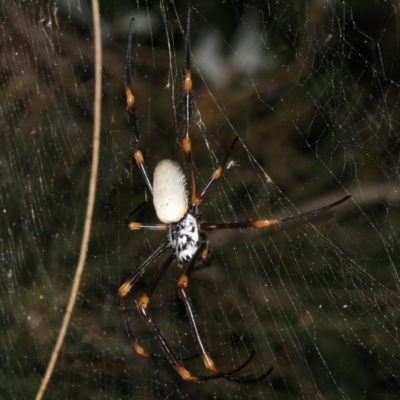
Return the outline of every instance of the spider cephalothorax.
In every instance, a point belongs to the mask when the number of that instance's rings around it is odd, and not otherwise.
[[[151,328],[166,358],[181,376],[185,380],[198,381],[221,378],[240,383],[248,383],[258,381],[266,377],[272,370],[272,366],[263,374],[254,378],[232,376],[250,362],[255,352],[240,366],[227,372],[222,372],[217,368],[208,352],[207,347],[199,326],[199,320],[196,316],[187,289],[191,273],[200,269],[208,267],[212,261],[208,252],[208,241],[202,230],[264,228],[313,216],[340,204],[349,198],[349,195],[324,207],[298,215],[281,218],[250,221],[221,223],[208,223],[199,221],[199,209],[203,198],[214,181],[218,179],[226,168],[230,156],[239,138],[234,139],[221,164],[213,173],[202,191],[198,195],[192,159],[190,133],[192,106],[192,88],[190,50],[190,8],[187,21],[186,42],[185,73],[183,85],[184,95],[183,103],[184,129],[182,137],[182,145],[190,181],[190,192],[188,188],[188,180],[182,168],[176,161],[162,160],[156,166],[152,185],[149,178],[139,146],[140,135],[134,97],[131,87],[131,49],[134,21],[130,24],[125,76],[127,113],[129,123],[133,136],[133,155],[146,184],[153,197],[154,207],[161,224],[152,225],[126,220],[126,227],[131,230],[168,230],[168,240],[157,249],[148,258],[120,288],[118,294],[119,303],[124,315],[126,327],[132,346],[139,355],[146,357],[159,357],[149,353],[141,346],[132,322],[132,313],[127,306],[126,296],[145,271],[165,252],[172,249],[170,254],[161,265],[137,302],[139,313]],[[178,293],[185,306],[196,346],[206,368],[214,373],[212,375],[194,376],[184,366],[182,357],[178,357],[169,342],[147,310],[150,299],[159,281],[167,269],[176,259],[183,270],[177,282]]]
[[[169,239],[170,243],[174,249],[177,258],[179,262],[183,263],[188,261],[192,258],[196,251],[199,247],[200,243],[200,239],[199,232],[196,219],[191,213],[187,213],[181,220],[177,222],[170,225],[169,230]]]

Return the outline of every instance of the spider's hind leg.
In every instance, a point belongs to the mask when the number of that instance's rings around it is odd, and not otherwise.
[[[121,309],[122,310],[129,339],[133,348],[137,354],[143,357],[153,357],[150,353],[146,352],[139,342],[137,333],[133,325],[132,318],[132,311],[128,307],[126,300],[126,297],[132,288],[135,284],[145,272],[156,260],[159,257],[170,247],[169,242],[166,242],[157,249],[136,271],[118,290],[118,302]],[[164,263],[161,268],[166,264]]]
[[[183,273],[177,283],[179,295],[185,306],[194,338],[196,346],[203,360],[204,366],[215,374],[210,376],[197,377],[191,376],[189,372],[184,368],[185,373],[189,373],[189,377],[184,377],[178,366],[175,367],[184,379],[199,380],[207,380],[211,379],[224,378],[233,382],[240,383],[249,383],[261,380],[268,376],[272,370],[272,367],[265,373],[259,376],[253,378],[247,379],[243,377],[233,377],[231,375],[241,370],[249,364],[254,355],[254,351],[247,360],[238,367],[226,372],[221,371],[216,367],[214,362],[209,354],[208,347],[201,333],[199,325],[199,320],[194,311],[191,300],[186,291],[189,281],[190,274],[196,270],[195,266],[198,259],[201,258],[208,259],[208,245],[205,235],[202,236],[200,245],[191,259],[187,264]],[[200,266],[209,266],[203,262]]]
[[[150,326],[155,334],[156,339],[160,343],[165,355],[163,354],[147,353],[138,342],[136,333],[133,330],[130,318],[126,322],[129,337],[136,352],[140,355],[145,357],[161,359],[168,359],[171,363],[171,359],[175,359],[178,363],[198,357],[200,354],[196,354],[189,356],[183,356],[185,357],[178,356],[169,344],[166,338],[150,314],[147,309],[151,298],[160,280],[176,257],[173,252],[163,263],[143,292],[136,303],[141,316]],[[129,311],[123,307],[124,312],[127,313],[129,317]],[[123,298],[119,301],[124,305],[125,301]]]

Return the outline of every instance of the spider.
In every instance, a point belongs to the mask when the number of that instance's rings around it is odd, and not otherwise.
[[[165,159],[160,161],[155,168],[152,185],[149,177],[139,145],[140,132],[134,94],[131,85],[131,52],[134,24],[134,18],[130,22],[125,71],[126,108],[129,126],[133,136],[133,156],[147,186],[153,197],[153,201],[157,216],[161,224],[150,225],[131,221],[131,217],[137,209],[133,210],[125,221],[126,226],[130,231],[143,230],[163,230],[168,231],[167,241],[157,248],[118,290],[118,301],[123,313],[128,336],[133,347],[137,354],[144,357],[160,358],[159,354],[149,354],[140,344],[132,322],[132,312],[127,308],[126,296],[137,281],[162,254],[168,250],[170,254],[161,265],[151,281],[137,301],[137,307],[140,315],[150,327],[164,354],[163,358],[167,359],[185,381],[202,381],[220,378],[239,383],[255,382],[265,378],[272,372],[272,367],[260,376],[249,378],[233,375],[249,364],[255,353],[254,350],[246,361],[234,369],[225,372],[218,369],[210,355],[187,291],[190,275],[194,272],[210,266],[212,262],[208,249],[207,237],[202,231],[226,229],[264,228],[313,216],[338,205],[349,199],[350,195],[328,205],[296,216],[240,222],[216,223],[201,222],[199,208],[208,189],[218,179],[229,164],[228,160],[238,140],[236,135],[221,164],[213,173],[202,191],[198,193],[195,179],[191,148],[192,89],[190,43],[191,8],[188,12],[185,46],[185,75],[183,83],[183,105],[184,127],[182,138],[182,146],[190,181],[190,194],[188,188],[188,180],[182,168],[177,162]],[[184,361],[193,357],[179,357],[149,312],[148,307],[150,299],[162,276],[175,259],[182,272],[177,283],[177,288],[180,298],[184,303],[198,353],[201,357],[205,366],[212,374],[201,376],[192,375],[185,367]]]

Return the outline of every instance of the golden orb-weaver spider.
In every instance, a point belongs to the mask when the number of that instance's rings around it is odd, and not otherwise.
[[[221,164],[213,173],[202,191],[198,194],[196,184],[191,149],[192,87],[190,45],[190,33],[191,9],[188,12],[185,48],[185,69],[183,103],[184,127],[182,138],[182,146],[185,157],[190,180],[190,195],[187,186],[187,178],[182,168],[176,161],[162,160],[156,165],[152,186],[147,172],[139,145],[140,132],[134,94],[131,88],[131,52],[134,23],[134,18],[130,23],[125,72],[126,108],[129,125],[133,135],[133,156],[148,188],[152,194],[156,213],[162,224],[151,225],[134,222],[127,218],[125,223],[128,230],[168,230],[168,238],[136,271],[118,290],[118,301],[123,312],[128,335],[134,349],[140,355],[146,357],[159,357],[146,351],[139,343],[137,334],[132,323],[132,316],[125,299],[132,287],[154,262],[167,250],[171,251],[137,302],[137,306],[141,316],[150,326],[165,356],[184,380],[193,381],[202,381],[211,379],[222,378],[239,383],[247,383],[259,381],[270,374],[272,367],[262,375],[249,379],[232,375],[245,367],[254,356],[254,351],[245,362],[235,369],[225,372],[219,370],[209,354],[189,297],[186,291],[191,273],[211,265],[207,237],[200,231],[207,230],[249,228],[264,228],[313,216],[338,205],[350,198],[350,194],[326,206],[303,214],[283,218],[225,223],[211,223],[201,222],[199,208],[208,189],[221,175],[228,164],[228,160],[238,140],[237,136],[229,148]],[[147,310],[150,299],[161,277],[175,259],[183,271],[177,283],[179,295],[185,306],[196,346],[206,368],[214,373],[212,375],[194,376],[185,367],[182,358],[178,357],[169,342]]]

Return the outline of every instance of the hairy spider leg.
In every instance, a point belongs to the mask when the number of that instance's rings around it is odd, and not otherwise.
[[[194,377],[179,363],[173,362],[173,365],[182,377],[183,379],[190,380],[202,380],[216,378],[224,378],[233,382],[240,383],[252,383],[263,379],[269,375],[273,369],[272,367],[265,373],[257,377],[248,379],[241,377],[232,377],[231,375],[245,367],[251,360],[255,353],[253,352],[247,360],[235,369],[225,372],[218,370],[207,349],[207,346],[199,328],[198,319],[194,311],[191,300],[186,291],[189,281],[190,274],[196,269],[195,266],[196,262],[202,257],[207,254],[207,250],[208,244],[205,235],[203,235],[201,244],[191,259],[188,263],[179,279],[177,284],[179,295],[185,306],[197,348],[203,360],[204,365],[208,370],[212,371],[215,375],[203,377]]]
[[[129,293],[133,286],[162,253],[163,254],[170,246],[169,242],[166,242],[159,247],[136,271],[118,290],[118,302],[123,313],[124,318],[127,332],[129,338],[132,346],[138,355],[145,357],[158,357],[157,355],[153,355],[146,352],[143,347],[139,343],[138,336],[133,326],[132,319],[132,311],[129,310],[125,299],[126,295]]]
[[[131,57],[133,34],[135,18],[132,18],[130,22],[125,68],[125,81],[126,103],[126,109],[129,126],[133,135],[132,139],[133,145],[133,156],[150,192],[153,194],[153,190],[144,161],[142,153],[139,146],[140,133],[140,129],[136,107],[136,100],[131,87]]]
[[[263,219],[251,221],[237,222],[219,223],[215,224],[211,223],[200,223],[200,230],[208,230],[208,231],[221,229],[225,229],[256,228],[266,228],[275,225],[279,225],[283,223],[290,222],[294,222],[298,220],[305,219],[309,217],[317,215],[336,206],[337,206],[349,199],[352,195],[347,195],[341,199],[328,205],[299,215],[281,218],[273,219]]]

